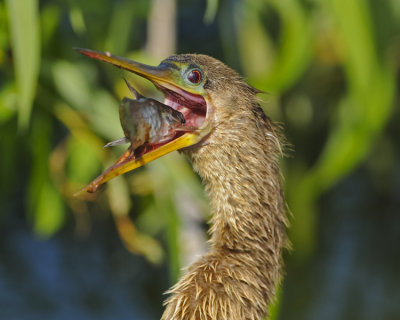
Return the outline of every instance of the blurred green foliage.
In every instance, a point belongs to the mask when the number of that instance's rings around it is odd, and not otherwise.
[[[206,218],[209,214],[200,181],[182,156],[172,154],[141,169],[109,183],[97,194],[84,200],[72,198],[72,194],[114,161],[123,149],[105,150],[101,148],[105,143],[122,135],[117,112],[118,101],[128,93],[122,80],[122,72],[80,56],[71,48],[84,47],[111,52],[148,63],[158,63],[159,59],[146,50],[146,29],[154,2],[144,1],[89,0],[84,2],[70,0],[58,1],[9,0],[0,3],[0,145],[1,215],[5,214],[11,206],[10,201],[20,200],[35,233],[42,238],[51,236],[73,217],[78,233],[90,231],[90,217],[111,212],[124,243],[129,250],[143,255],[156,264],[164,258],[163,238],[167,247],[172,280],[178,276],[180,266],[181,190],[189,188],[193,203]],[[315,224],[319,197],[352,171],[362,162],[379,139],[399,98],[396,89],[396,77],[400,63],[400,6],[397,0],[380,1],[354,0],[303,1],[297,0],[265,0],[223,1],[209,0],[202,17],[205,25],[218,30],[220,46],[216,49],[199,44],[190,49],[210,53],[219,52],[219,57],[240,71],[252,85],[271,94],[263,97],[265,110],[273,119],[283,122],[295,150],[283,164],[287,199],[293,216],[290,237],[296,249],[293,257],[300,260],[306,259],[315,246]],[[144,94],[155,94],[149,84],[129,75]],[[182,39],[178,36],[177,51],[188,47],[188,38]],[[174,5],[187,7],[191,1],[179,1]]]
[[[40,64],[40,45],[38,13],[38,1],[23,0],[19,1],[15,1],[7,0],[7,4],[12,45],[14,49],[14,59],[15,81],[17,89],[18,109],[19,124],[22,129],[26,128],[29,122],[30,115],[36,89]]]

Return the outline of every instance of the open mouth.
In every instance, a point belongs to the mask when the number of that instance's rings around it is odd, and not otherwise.
[[[200,94],[196,94],[183,89],[178,85],[174,83],[174,77],[173,70],[167,68],[161,64],[157,67],[149,66],[121,57],[110,55],[112,54],[85,49],[76,49],[81,53],[90,57],[110,63],[116,66],[137,74],[151,81],[164,95],[164,99],[163,104],[159,112],[158,118],[152,119],[143,118],[144,122],[143,126],[150,127],[151,130],[147,131],[146,141],[137,147],[133,147],[133,139],[135,138],[130,139],[131,145],[120,157],[117,161],[102,174],[74,195],[78,195],[87,192],[95,192],[99,186],[109,180],[126,172],[133,170],[162,156],[173,151],[188,148],[197,144],[205,138],[210,132],[209,126],[207,125],[208,107],[206,99]],[[172,126],[169,120],[167,111],[178,113],[167,108],[171,108],[179,112],[179,117],[183,116],[184,120],[177,126]],[[127,83],[133,94],[136,91]],[[141,96],[144,100],[149,99]],[[164,131],[169,134],[163,135]],[[139,99],[130,101],[141,101]],[[157,103],[162,104],[152,99],[151,99]],[[135,122],[134,125],[140,125]],[[122,119],[121,123],[124,128]]]
[[[163,88],[158,88],[163,92],[165,96],[164,103],[174,109],[182,113],[185,119],[186,126],[191,126],[197,128],[201,128],[205,121],[207,114],[207,104],[204,98],[200,95],[192,94],[181,89],[176,87],[175,91],[169,89]]]
[[[192,94],[181,89],[176,87],[174,91],[169,89],[163,88],[159,88],[164,94],[164,104],[168,106],[177,111],[181,112],[184,118],[187,131],[195,131],[201,129],[205,123],[207,115],[207,103],[205,99],[200,95]]]
[[[171,126],[170,131],[168,136],[160,136],[155,140],[145,144],[133,151],[133,155],[137,159],[148,153],[157,149],[164,145],[169,143],[187,133],[197,134],[204,124],[207,116],[207,104],[205,99],[200,95],[196,95],[185,91],[177,87],[174,88],[174,90],[163,87],[160,85],[156,85],[157,89],[161,91],[164,95],[164,99],[163,103],[166,108],[171,108],[181,113],[184,120],[182,126],[176,127]],[[131,89],[130,85],[127,86]],[[161,124],[163,119],[160,120]]]

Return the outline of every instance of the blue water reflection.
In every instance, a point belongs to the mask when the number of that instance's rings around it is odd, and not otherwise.
[[[46,241],[41,241],[35,238],[23,220],[10,214],[7,222],[2,224],[0,248],[0,319],[50,319],[54,320],[75,319],[156,319],[160,317],[162,310],[161,306],[162,292],[167,286],[165,279],[166,269],[156,268],[147,263],[143,258],[128,253],[121,245],[112,223],[95,227],[90,236],[77,238],[72,231],[65,231],[54,238]]]

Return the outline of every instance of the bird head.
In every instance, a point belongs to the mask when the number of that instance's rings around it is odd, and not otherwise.
[[[162,143],[143,150],[139,157],[128,154],[120,158],[120,160],[78,193],[95,191],[99,185],[119,175],[137,168],[175,150],[195,150],[211,142],[214,133],[223,122],[229,126],[230,115],[237,114],[237,108],[247,104],[239,103],[238,99],[253,98],[259,91],[246,84],[237,73],[218,60],[205,55],[193,54],[174,55],[164,60],[157,66],[150,66],[121,57],[110,54],[87,49],[77,49],[77,51],[87,56],[109,63],[150,80],[158,90],[165,94],[163,103],[182,113],[188,130],[177,130],[176,134],[169,140]]]

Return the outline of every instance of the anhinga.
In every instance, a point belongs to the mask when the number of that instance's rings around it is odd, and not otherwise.
[[[81,53],[135,73],[151,81],[166,97],[163,103],[182,113],[191,131],[178,131],[168,141],[145,148],[138,154],[133,155],[133,151],[128,149],[112,167],[81,191],[94,192],[100,184],[118,175],[138,167],[174,150],[181,150],[190,157],[194,168],[203,180],[211,202],[211,209],[213,214],[209,252],[188,268],[186,273],[171,290],[162,319],[167,320],[217,320],[262,319],[268,315],[268,307],[275,295],[275,290],[280,278],[282,248],[286,246],[285,227],[286,223],[285,206],[281,187],[278,160],[282,152],[279,131],[264,113],[258,103],[256,96],[259,91],[245,83],[237,73],[219,61],[206,55],[194,54],[174,55],[162,61],[158,67],[149,66],[107,53],[83,49],[78,49]]]

